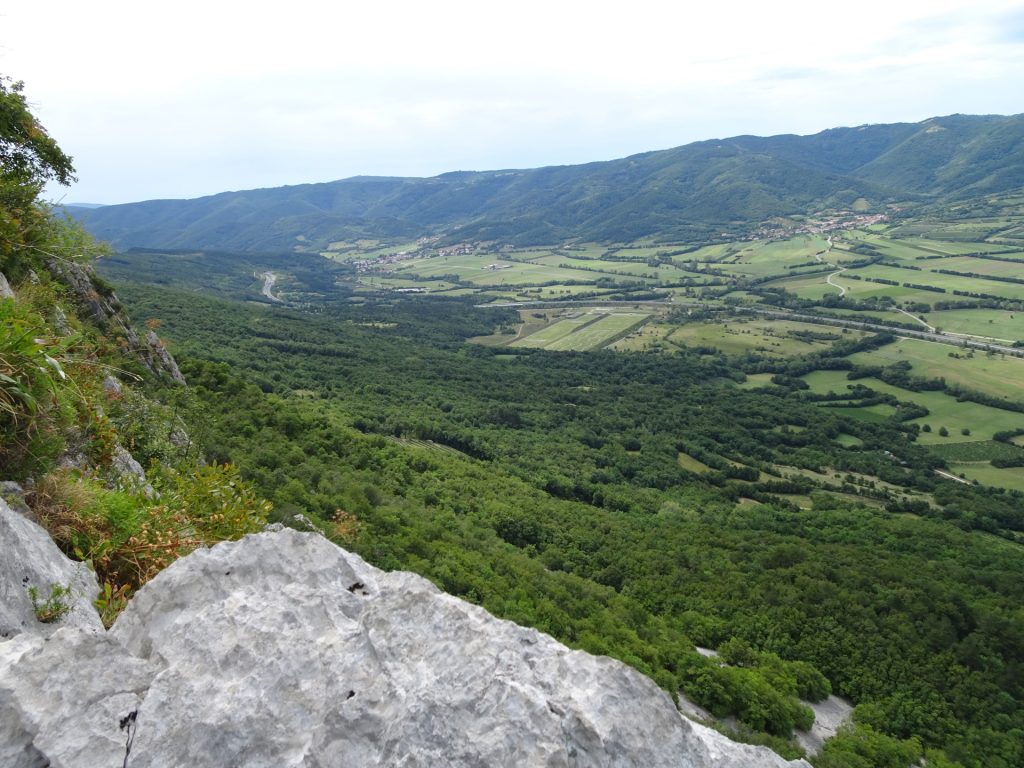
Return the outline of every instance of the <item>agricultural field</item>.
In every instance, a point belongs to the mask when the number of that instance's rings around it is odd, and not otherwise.
[[[962,462],[960,463],[950,463],[950,471],[955,474],[962,475],[966,480],[976,481],[981,484],[1021,491],[1024,491],[1024,468],[1017,467],[1013,468],[996,468],[985,462]]]
[[[719,268],[737,276],[762,277],[778,274],[786,274],[788,268],[804,264],[817,264],[815,254],[826,250],[828,245],[825,239],[818,236],[812,237],[808,236],[781,241],[757,241],[747,244],[743,248],[722,259],[718,264]],[[689,254],[678,259],[684,262],[693,257]]]
[[[899,339],[894,343],[872,351],[857,353],[850,358],[853,362],[863,365],[889,365],[902,361],[910,362],[914,375],[930,378],[944,378],[947,382],[957,384],[1001,398],[1012,400],[1024,400],[1022,385],[1024,381],[1024,358],[1020,358],[976,351],[958,349],[949,345],[914,339]]]
[[[929,415],[909,421],[922,427],[927,424],[932,431],[919,433],[917,440],[921,445],[942,445],[991,440],[994,434],[1006,430],[1024,427],[1024,414],[971,402],[961,402],[946,393],[933,391],[917,392],[903,389],[872,378],[848,380],[844,371],[815,371],[803,377],[812,392],[841,394],[858,383],[885,394],[891,394],[901,401],[915,403],[928,409]],[[891,406],[876,405],[865,408],[850,406],[836,408],[837,412],[871,421],[880,413],[888,417],[896,412]],[[942,427],[946,428],[948,435],[939,434]],[[866,411],[871,416],[864,416],[861,411]]]
[[[994,309],[961,309],[925,313],[924,318],[928,324],[949,333],[974,336],[1004,342],[1011,342],[1024,339],[1024,312]]]
[[[577,311],[558,313],[532,313],[535,324],[530,331],[531,325],[528,321],[508,346],[540,348],[552,351],[584,351],[602,348],[612,343],[649,318],[651,314],[640,311],[608,311],[600,309],[582,309]],[[538,327],[536,314],[543,316],[547,323]]]
[[[646,261],[614,261],[598,259],[579,259],[561,254],[543,256],[536,259],[531,263],[554,267],[576,269],[580,269],[592,280],[610,276],[623,276],[652,281],[675,281],[690,277],[702,277],[702,275],[692,273],[669,264],[648,265]]]
[[[743,354],[749,352],[758,352],[773,356],[790,356],[802,354],[826,347],[843,336],[840,330],[796,321],[731,317],[727,320],[716,322],[691,322],[680,326],[663,338],[667,342],[680,346],[697,347],[713,347],[728,354]],[[799,334],[825,334],[832,338],[818,340],[812,337],[801,338]],[[845,337],[858,339],[862,334],[858,331],[852,331]]]

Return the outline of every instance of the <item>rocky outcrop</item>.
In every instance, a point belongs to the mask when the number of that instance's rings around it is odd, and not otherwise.
[[[92,604],[99,591],[95,577],[83,564],[70,562],[60,551],[45,530],[0,498],[0,640],[24,633],[46,637],[62,627],[77,627],[100,632],[103,626]],[[68,589],[70,594],[60,600],[68,609],[66,615],[51,623],[42,623],[37,619],[29,589],[35,589],[38,603],[48,599],[54,586]]]
[[[21,636],[0,645],[0,740],[0,765],[121,766],[127,738],[134,738],[127,764],[135,768],[163,766],[451,766],[601,766],[771,768],[792,765],[765,749],[737,744],[680,716],[667,696],[648,679],[615,660],[569,650],[544,634],[493,618],[482,609],[442,593],[415,574],[381,572],[315,534],[284,529],[199,551],[174,563],[138,593],[109,633],[96,635],[74,628],[61,629],[48,639]]]
[[[66,260],[52,257],[47,260],[47,269],[66,286],[81,316],[89,319],[106,332],[122,337],[130,350],[134,351],[142,363],[156,374],[166,376],[176,383],[185,384],[185,380],[173,358],[153,331],[149,331],[145,337],[140,337],[129,321],[122,305],[113,291],[95,278],[91,267]]]
[[[0,299],[15,298],[15,295],[5,275],[0,271]]]

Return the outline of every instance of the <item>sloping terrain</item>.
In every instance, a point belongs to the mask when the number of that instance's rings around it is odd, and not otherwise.
[[[440,232],[454,239],[493,239],[518,243],[550,243],[569,238],[602,241],[624,241],[654,235],[669,239],[707,236],[726,226],[741,227],[776,217],[860,205],[879,209],[888,203],[955,199],[1024,186],[1024,117],[954,115],[916,123],[837,128],[810,136],[740,137],[706,141],[606,162],[532,169],[449,173],[431,178],[357,177],[334,182],[225,193],[191,200],[158,200],[92,209],[69,208],[97,236],[122,247],[197,248],[243,251],[316,250],[335,240],[357,237],[411,237]]]

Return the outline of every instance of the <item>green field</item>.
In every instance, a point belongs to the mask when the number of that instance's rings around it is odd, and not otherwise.
[[[680,452],[678,456],[677,460],[680,467],[687,471],[695,473],[705,473],[711,471],[710,467],[697,459],[685,453]]]
[[[959,309],[925,313],[925,320],[931,325],[950,333],[971,335],[1008,342],[1024,339],[1024,312],[993,309]]]
[[[547,255],[537,259],[532,263],[555,267],[578,268],[594,280],[604,276],[627,276],[650,281],[675,281],[687,277],[700,276],[668,264],[662,264],[652,267],[644,261],[611,261],[599,259],[575,259],[565,255]]]
[[[642,312],[605,312],[601,310],[583,310],[558,319],[550,324],[529,333],[521,333],[519,338],[509,346],[540,348],[552,351],[584,351],[602,348],[647,319],[650,314]]]
[[[897,281],[903,289],[902,283],[921,284],[945,289],[947,298],[953,298],[953,290],[967,291],[1014,299],[1024,297],[1024,285],[931,272],[926,269],[918,271],[875,265],[854,269],[850,272],[865,278],[879,278]],[[888,295],[886,294],[873,294],[868,291],[880,288],[895,287],[864,281],[845,281],[844,286],[848,283],[865,283],[871,289],[851,288],[854,293],[865,293],[869,295]],[[944,294],[929,292],[933,302]],[[980,260],[970,260],[986,264],[997,263]],[[959,271],[978,271],[965,268]]]
[[[969,480],[975,480],[982,484],[997,487],[1007,488],[1013,490],[1024,491],[1024,468],[997,468],[983,462],[951,463],[949,468],[953,473],[962,475]]]
[[[920,264],[923,270],[934,271],[942,269],[1003,277],[1020,278],[1024,277],[1024,254],[1017,253],[1013,254],[1006,254],[1004,258],[1013,258],[1019,261],[1014,261],[974,258],[967,256],[960,256],[929,260]]]
[[[753,351],[775,356],[788,356],[802,354],[823,348],[832,342],[807,340],[795,337],[792,333],[809,332],[814,333],[839,332],[835,329],[824,329],[820,326],[795,321],[763,319],[741,319],[731,318],[724,322],[693,322],[680,326],[665,338],[667,342],[684,346],[711,346],[729,354],[742,354]],[[848,338],[858,338],[860,332],[850,332]]]
[[[814,254],[827,248],[827,242],[820,236],[807,236],[780,241],[755,241],[721,260],[718,267],[733,274],[755,277],[761,277],[778,274],[782,275],[787,274],[787,267],[810,262],[817,263]],[[679,261],[686,261],[691,255],[679,257]]]
[[[850,358],[853,362],[863,365],[887,365],[902,361],[909,362],[915,375],[931,378],[943,378],[947,381],[1002,398],[1017,401],[1024,401],[1024,390],[1021,385],[1024,380],[1024,358],[1020,358],[960,349],[944,344],[914,339],[899,339],[893,343],[873,351],[857,353]]]
[[[925,445],[958,443],[990,440],[995,433],[1016,428],[1024,428],[1024,413],[1017,413],[970,402],[959,402],[954,398],[942,392],[913,392],[893,386],[872,378],[849,381],[843,371],[815,371],[803,377],[813,392],[820,393],[834,392],[843,394],[849,387],[858,383],[880,392],[893,395],[902,401],[916,403],[928,409],[929,415],[909,422],[921,425],[931,425],[932,432],[919,432],[918,442]],[[835,409],[847,415],[858,416],[857,412],[864,409],[853,407]],[[946,427],[949,434],[945,438],[938,433],[941,426]],[[879,405],[865,409],[874,414]],[[962,435],[964,429],[970,430],[970,435]],[[890,408],[889,413],[895,412]]]
[[[588,325],[584,326],[567,336],[562,337],[544,348],[554,351],[584,351],[602,348],[621,335],[647,318],[647,313],[619,313],[609,314]]]

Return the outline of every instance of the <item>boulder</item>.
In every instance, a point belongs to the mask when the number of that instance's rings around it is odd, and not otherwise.
[[[668,696],[649,679],[615,660],[570,650],[544,634],[493,617],[484,610],[447,595],[416,574],[382,572],[316,534],[285,529],[265,532],[196,552],[174,563],[141,589],[107,635],[95,636],[63,629],[46,644],[0,652],[0,700],[22,725],[5,734],[28,760],[38,756],[56,766],[112,765],[124,759],[125,721],[134,736],[129,763],[134,768],[181,765],[326,768],[336,766],[596,766],[775,768],[808,764],[786,761],[764,748],[737,744],[680,716]],[[66,647],[68,660],[58,666],[73,669],[79,656],[87,660],[86,682],[44,669]],[[58,734],[49,712],[60,712],[71,733]],[[101,670],[99,658],[120,658],[125,669]],[[62,689],[79,690],[80,709],[68,705],[73,696]]]
[[[0,640],[22,633],[49,636],[62,627],[78,627],[97,632],[103,629],[98,613],[92,604],[99,592],[95,576],[84,564],[70,561],[57,547],[47,532],[35,522],[13,509],[0,497]],[[37,619],[28,588],[35,588],[40,601],[47,599],[54,585],[70,589],[70,595],[61,601],[67,604],[68,612],[56,621],[44,624]]]

